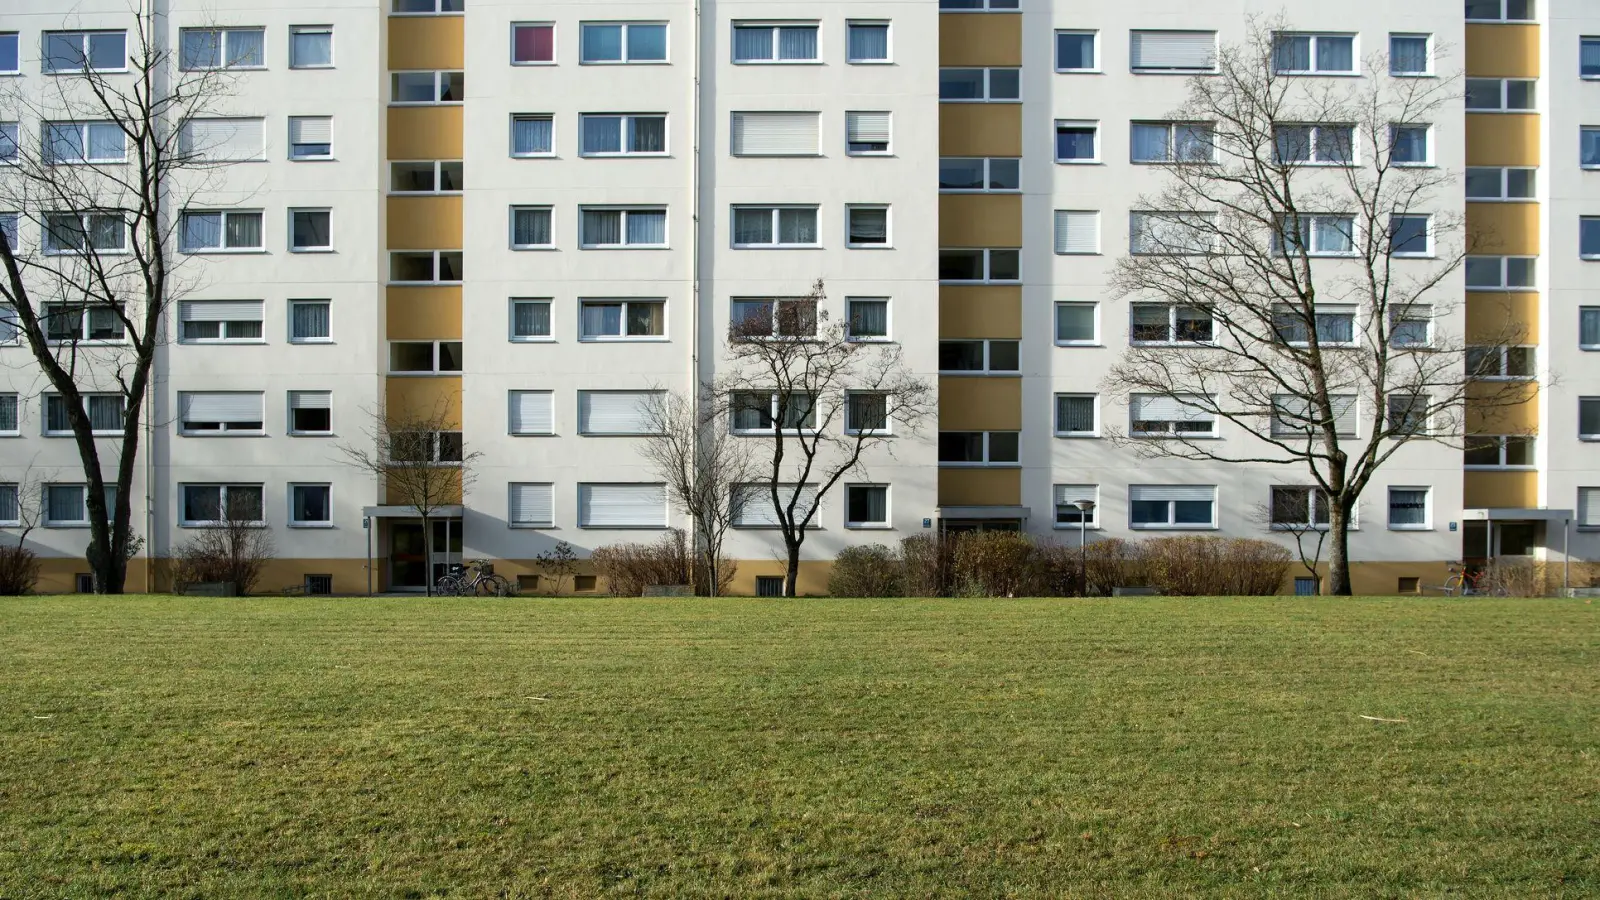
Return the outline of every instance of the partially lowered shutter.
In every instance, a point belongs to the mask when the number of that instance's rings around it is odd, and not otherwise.
[[[185,322],[254,321],[262,321],[264,316],[264,302],[259,300],[213,300],[209,301],[183,301],[180,305],[180,319]]]
[[[193,118],[185,121],[181,127],[179,145],[181,151],[201,159],[226,161],[263,159],[264,155],[264,120],[260,118]]]
[[[186,392],[179,395],[180,416],[184,422],[250,423],[263,421],[263,394],[259,392]]]
[[[591,528],[623,528],[644,527],[661,528],[666,526],[666,498],[664,486],[659,484],[580,484],[579,489],[580,526]]]
[[[1207,411],[1185,402],[1179,397],[1159,395],[1137,394],[1130,398],[1129,411],[1131,420],[1176,422],[1189,421],[1214,421],[1214,416]]]
[[[1215,31],[1132,31],[1131,35],[1130,60],[1131,68],[1135,70],[1176,71],[1213,71],[1217,63],[1217,37]]]
[[[579,400],[580,432],[584,434],[601,435],[634,435],[647,433],[648,425],[647,408],[653,392],[647,391],[580,391]]]
[[[290,117],[289,122],[289,139],[292,144],[332,144],[331,117]]]
[[[1095,211],[1076,211],[1056,210],[1055,215],[1055,253],[1060,254],[1099,254],[1099,213]]]
[[[1216,489],[1214,485],[1129,485],[1129,502],[1209,502],[1214,501]]]
[[[817,155],[820,151],[820,115],[816,112],[733,112],[732,117],[732,156],[782,156]]]
[[[889,144],[891,137],[891,114],[887,112],[846,112],[847,142],[853,144],[861,143],[870,144]]]
[[[778,511],[780,507],[787,510],[790,500],[794,501],[794,521],[801,522],[817,503],[817,486],[813,484],[798,485],[778,484],[779,506],[775,506],[772,500],[770,486],[766,484],[747,484],[734,487],[736,501],[740,504],[734,524],[743,527],[777,527],[780,522]],[[816,524],[814,517],[810,524],[813,528]]]

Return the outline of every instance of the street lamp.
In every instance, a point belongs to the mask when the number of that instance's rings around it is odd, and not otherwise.
[[[1082,595],[1087,597],[1087,563],[1086,540],[1087,523],[1097,504],[1093,499],[1079,499],[1072,503],[1080,512],[1080,570],[1082,581]]]

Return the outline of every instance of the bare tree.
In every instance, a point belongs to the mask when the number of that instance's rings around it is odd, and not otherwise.
[[[692,522],[695,565],[705,564],[709,595],[717,596],[728,566],[721,553],[727,533],[747,505],[748,493],[734,488],[756,481],[758,471],[751,442],[733,435],[727,407],[706,396],[698,407],[686,396],[662,391],[653,393],[645,409],[646,430],[650,435],[643,440],[643,456],[666,485],[669,498]],[[691,572],[691,584],[700,582]]]
[[[1319,569],[1329,534],[1329,506],[1326,495],[1318,488],[1294,485],[1292,486],[1273,486],[1269,501],[1256,506],[1256,518],[1270,534],[1288,534],[1294,540],[1297,556],[1310,577],[1317,581],[1319,593],[1324,580]]]
[[[131,489],[152,375],[168,308],[191,286],[180,276],[179,211],[216,186],[208,174],[227,164],[183,125],[189,120],[226,116],[221,101],[231,93],[232,78],[222,61],[213,69],[186,71],[167,44],[168,19],[146,7],[137,7],[122,45],[111,33],[82,35],[79,42],[46,36],[44,61],[53,78],[17,80],[0,103],[20,119],[19,133],[41,134],[39,143],[21,140],[6,149],[15,164],[0,166],[0,294],[48,386],[46,417],[72,433],[84,475],[91,542],[88,554],[98,592],[121,594],[135,538],[131,526]],[[111,455],[115,491],[109,510],[101,457]]]
[[[15,531],[16,541],[14,546],[0,546],[0,595],[20,595],[31,592],[37,584],[40,566],[37,554],[26,546],[27,537],[42,521],[44,512],[43,491],[49,477],[37,470],[31,462],[13,484],[0,485],[0,523],[9,523],[6,529]]]
[[[231,492],[225,495],[225,508],[218,510],[219,519],[213,524],[198,529],[191,538],[174,550],[174,589],[181,593],[189,585],[207,582],[232,583],[238,596],[246,596],[253,591],[267,565],[275,556],[276,549],[271,530],[266,525],[259,494],[235,494]]]
[[[427,557],[431,564],[433,545],[431,522],[442,507],[459,504],[475,479],[474,465],[482,453],[466,452],[452,404],[442,399],[430,409],[377,409],[370,411],[362,444],[340,444],[338,448],[346,464],[367,473],[383,484],[390,501],[413,509],[422,524]],[[426,587],[430,596],[434,587],[430,569]]]
[[[1133,253],[1117,262],[1112,281],[1117,294],[1133,302],[1130,347],[1106,379],[1106,390],[1130,402],[1130,428],[1107,430],[1112,438],[1146,456],[1299,467],[1329,501],[1329,593],[1349,594],[1348,531],[1356,503],[1381,467],[1406,445],[1426,440],[1461,445],[1467,424],[1494,408],[1526,400],[1526,387],[1478,383],[1469,369],[1469,354],[1493,355],[1524,337],[1519,333],[1451,334],[1462,287],[1452,277],[1487,241],[1467,232],[1462,215],[1439,209],[1459,196],[1450,169],[1427,166],[1427,124],[1459,110],[1456,79],[1391,79],[1385,57],[1367,59],[1363,79],[1291,77],[1299,45],[1274,35],[1294,30],[1286,22],[1255,21],[1246,44],[1220,49],[1216,74],[1191,79],[1187,101],[1173,113],[1162,189],[1142,199],[1133,219]],[[1215,441],[1209,422],[1228,423],[1246,438]]]
[[[731,487],[740,497],[729,502],[738,511],[764,494],[783,540],[786,566],[785,596],[796,594],[801,547],[824,498],[845,476],[863,469],[863,456],[878,447],[893,453],[893,434],[915,434],[935,406],[933,387],[906,368],[899,347],[852,341],[847,322],[832,322],[822,305],[827,293],[820,278],[805,299],[775,303],[769,313],[731,322],[725,352],[728,367],[708,391],[716,420],[754,443],[752,466],[761,481]]]

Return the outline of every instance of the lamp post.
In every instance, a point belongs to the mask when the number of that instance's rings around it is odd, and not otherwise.
[[[1087,596],[1088,587],[1087,582],[1087,562],[1086,541],[1087,523],[1097,504],[1093,499],[1080,499],[1072,503],[1080,512],[1080,573],[1082,581],[1082,596]]]

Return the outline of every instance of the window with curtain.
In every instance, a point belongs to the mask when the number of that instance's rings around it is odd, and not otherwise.
[[[853,527],[884,527],[888,526],[888,485],[865,485],[855,484],[847,486],[847,524]]]
[[[1092,394],[1057,394],[1056,399],[1056,416],[1055,431],[1058,436],[1094,436],[1097,432],[1096,412],[1097,398]]]
[[[614,115],[586,114],[581,117],[582,153],[588,155],[660,154],[666,152],[666,117],[662,115]]]
[[[580,53],[582,63],[623,63],[664,62],[667,58],[667,26],[663,23],[603,23],[587,22],[580,25]]]
[[[547,299],[513,299],[511,302],[512,340],[524,340],[547,339],[552,336],[551,323],[551,301]]]
[[[331,250],[331,210],[318,210],[291,209],[291,235],[290,250],[295,251]]]
[[[1428,74],[1431,68],[1430,40],[1428,35],[1414,35],[1392,34],[1390,38],[1390,74],[1395,75],[1421,75]]]
[[[758,24],[734,24],[733,50],[735,63],[816,61],[818,57],[818,25],[812,24],[776,25]]]
[[[19,395],[12,393],[7,394],[0,394],[0,434],[13,435],[19,432],[20,406]]]
[[[1429,490],[1425,488],[1400,488],[1392,487],[1389,491],[1389,523],[1391,528],[1403,528],[1420,529],[1427,527],[1427,511]]]
[[[512,245],[514,249],[539,248],[547,248],[553,246],[552,227],[552,208],[547,206],[533,207],[520,206],[511,208]]]
[[[889,24],[882,22],[849,22],[847,26],[848,34],[848,61],[852,63],[885,62],[889,61]]]
[[[45,519],[47,524],[78,524],[87,523],[88,519],[86,504],[86,486],[81,484],[50,484],[45,486]]]
[[[549,115],[523,114],[512,115],[512,156],[537,156],[548,155],[553,152],[553,117]]]
[[[846,430],[850,433],[889,433],[891,425],[888,415],[888,398],[886,394],[873,392],[850,392],[847,397],[846,420]]]
[[[657,247],[666,245],[666,210],[645,208],[609,209],[584,208],[580,211],[582,243],[585,248],[653,246]]]
[[[1305,34],[1280,34],[1274,36],[1273,57],[1275,70],[1280,73],[1354,73],[1354,37],[1349,35]]]
[[[1579,344],[1582,349],[1600,349],[1600,307],[1589,306],[1580,308],[1580,329]]]
[[[20,523],[19,497],[18,493],[19,487],[16,483],[0,483],[0,526],[10,526]]]
[[[851,340],[883,340],[889,337],[889,303],[888,299],[872,298],[851,298],[847,300],[848,335]]]
[[[331,327],[330,302],[326,300],[296,300],[290,302],[289,310],[290,324],[290,341],[295,342],[324,342],[331,339]]]
[[[197,70],[260,67],[264,65],[264,28],[227,29],[180,28],[179,49],[180,67],[185,70]]]
[[[817,219],[819,210],[815,207],[752,207],[736,206],[733,210],[734,246],[810,246],[818,243]]]
[[[1584,78],[1600,78],[1600,37],[1583,37],[1580,41],[1580,75]]]
[[[872,206],[852,206],[847,211],[848,244],[852,246],[887,246],[889,242],[889,208]]]
[[[308,68],[329,67],[333,66],[333,26],[292,26],[290,32],[290,68]]]
[[[1055,342],[1059,345],[1091,345],[1097,343],[1097,304],[1092,302],[1062,302],[1056,304],[1056,329]]]
[[[517,64],[549,63],[554,61],[553,53],[555,25],[548,23],[513,23],[512,28],[512,63]]]
[[[332,525],[331,484],[293,484],[291,488],[291,505],[290,525],[302,527],[327,526]]]
[[[580,303],[581,338],[588,340],[627,339],[646,339],[664,336],[664,300],[585,300]]]
[[[13,163],[18,159],[20,128],[19,123],[0,121],[0,163]]]
[[[1424,165],[1430,162],[1429,141],[1430,128],[1425,125],[1394,125],[1390,129],[1391,141],[1390,159],[1392,163],[1407,165]]]

